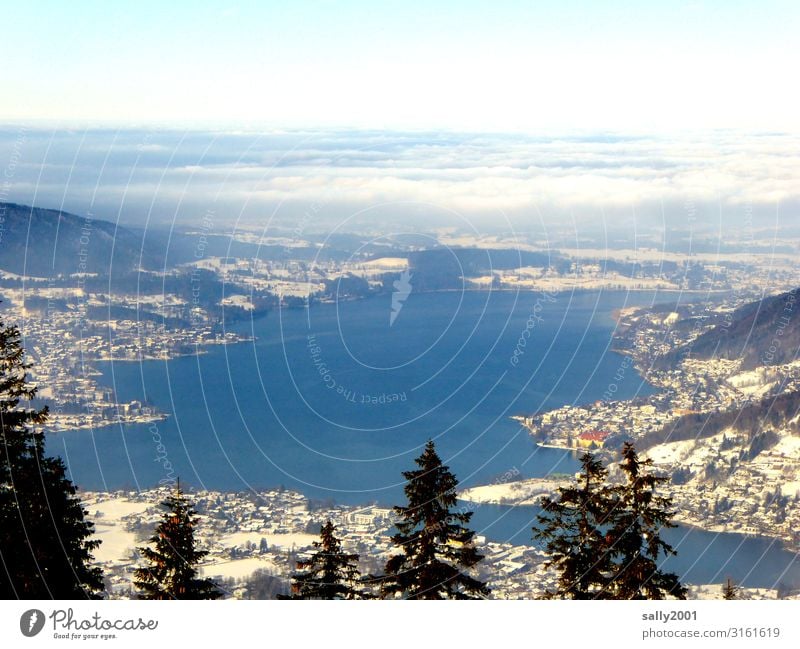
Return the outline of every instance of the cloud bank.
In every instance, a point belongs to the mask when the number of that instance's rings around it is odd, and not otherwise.
[[[262,225],[272,219],[290,224],[312,205],[326,207],[318,214],[341,221],[356,214],[379,229],[383,218],[389,223],[408,217],[431,221],[466,218],[473,222],[491,223],[507,218],[516,224],[556,221],[564,217],[624,219],[624,214],[639,211],[677,220],[686,202],[710,206],[709,211],[735,215],[750,208],[788,220],[796,216],[800,197],[800,137],[783,133],[704,132],[673,137],[611,134],[570,134],[558,137],[438,132],[317,131],[227,132],[123,129],[49,129],[8,126],[0,129],[0,166],[6,200],[53,207],[137,225],[192,224],[212,212],[218,224]]]

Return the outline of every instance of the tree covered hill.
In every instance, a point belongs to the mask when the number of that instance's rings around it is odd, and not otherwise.
[[[676,348],[662,358],[660,365],[667,366],[674,365],[684,358],[742,360],[741,370],[747,370],[766,365],[781,365],[797,359],[800,351],[800,304],[798,300],[798,289],[747,304],[734,311],[730,319],[722,321],[687,345]]]
[[[144,229],[122,226],[110,221],[61,211],[0,201],[0,269],[14,274],[50,278],[78,273],[96,273],[102,276],[112,275],[117,278],[135,273],[140,268],[147,270],[164,270],[202,258],[218,257],[251,258],[266,260],[280,260],[295,259],[304,261],[347,260],[352,256],[352,250],[366,245],[360,238],[348,236],[329,237],[322,248],[312,242],[302,247],[241,241],[229,234],[203,229],[196,230],[163,222]]]
[[[20,275],[47,277],[85,273],[109,274],[110,269],[122,273],[141,267],[156,268],[159,260],[144,243],[143,233],[133,231],[104,220],[97,220],[61,211],[8,203],[0,203],[0,269]]]
[[[661,443],[710,438],[728,429],[732,429],[745,436],[747,442],[753,442],[760,435],[776,430],[786,430],[794,434],[800,433],[800,424],[797,419],[800,412],[800,391],[793,391],[761,399],[738,408],[709,413],[695,413],[685,414],[661,428],[645,435],[639,442],[644,449]]]

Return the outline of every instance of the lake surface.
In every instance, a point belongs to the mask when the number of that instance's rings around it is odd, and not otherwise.
[[[114,388],[119,400],[143,399],[171,416],[156,425],[131,425],[65,433],[51,440],[52,445],[64,444],[73,479],[85,489],[147,488],[165,477],[164,462],[155,459],[165,455],[183,481],[208,489],[230,490],[269,487],[282,484],[316,498],[332,498],[344,503],[393,502],[402,496],[402,471],[411,468],[427,439],[435,439],[440,454],[466,486],[487,482],[516,469],[525,477],[572,471],[577,464],[569,452],[540,448],[510,416],[599,399],[624,360],[608,350],[615,325],[611,310],[634,302],[649,303],[653,295],[616,293],[545,296],[532,293],[445,292],[411,295],[390,327],[391,300],[389,296],[270,313],[265,319],[236,324],[236,331],[254,334],[256,342],[210,348],[210,354],[164,361],[100,363],[102,382]],[[617,388],[620,398],[647,393],[651,388],[630,370]]]
[[[392,321],[392,296],[272,312],[263,319],[235,324],[230,330],[255,335],[255,342],[210,348],[207,354],[164,361],[101,363],[102,383],[112,387],[121,401],[142,400],[171,415],[164,421],[50,435],[48,448],[64,456],[74,481],[86,490],[143,489],[175,476],[196,487],[217,490],[260,489],[282,485],[315,498],[353,504],[402,502],[403,470],[410,470],[427,439],[434,439],[440,454],[465,487],[490,482],[511,474],[526,478],[574,471],[578,463],[573,453],[538,447],[510,416],[598,400],[612,382],[620,399],[652,391],[640,377],[628,369],[622,382],[614,379],[624,359],[610,350],[615,325],[613,309],[667,300],[667,294],[611,292],[559,293],[454,292],[410,294]],[[494,539],[529,542],[531,510],[482,507],[476,512],[474,528]],[[717,566],[725,563],[714,535],[692,530],[692,542],[702,548],[713,547]],[[754,563],[759,547],[738,549],[737,576]],[[772,567],[767,581],[782,572]]]

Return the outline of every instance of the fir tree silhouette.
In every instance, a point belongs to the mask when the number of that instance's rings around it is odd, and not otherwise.
[[[620,504],[615,511],[609,533],[612,543],[611,547],[615,558],[614,575],[610,588],[614,599],[664,599],[667,595],[680,599],[686,599],[687,590],[680,582],[677,575],[661,570],[658,565],[659,558],[677,554],[673,547],[661,538],[662,529],[677,527],[673,522],[672,499],[656,494],[657,487],[669,480],[665,477],[658,477],[651,472],[652,459],[641,460],[632,443],[625,443],[623,447],[621,467],[626,479],[626,483],[616,488]]]
[[[475,533],[465,527],[473,513],[453,511],[457,498],[456,490],[457,480],[437,455],[433,441],[428,441],[423,453],[415,461],[419,469],[405,472],[407,505],[393,507],[398,519],[396,526],[399,531],[392,538],[392,543],[402,551],[390,557],[385,566],[385,575],[378,579],[383,597],[400,597],[408,599],[475,599],[487,597],[490,591],[484,583],[466,572],[478,564],[483,557],[474,546]]]
[[[723,585],[722,590],[723,600],[734,600],[739,599],[739,589],[730,577],[728,577],[725,584]]]
[[[586,452],[580,459],[582,468],[575,485],[558,488],[558,498],[544,497],[541,502],[542,513],[537,516],[540,528],[533,528],[534,539],[543,541],[549,558],[545,565],[554,568],[558,574],[558,586],[556,590],[547,592],[544,598],[577,599],[606,599],[611,596],[608,588],[612,572],[612,553],[605,529],[618,504],[618,500],[613,490],[606,482],[608,472],[592,454]]]
[[[320,541],[316,541],[312,544],[317,550],[309,559],[297,561],[298,572],[292,575],[293,581],[293,594],[289,599],[320,599],[324,600],[341,599],[359,599],[365,596],[356,586],[360,581],[360,575],[356,565],[360,555],[353,553],[346,553],[342,550],[341,542],[335,535],[335,526],[330,520],[321,528]]]
[[[178,482],[175,492],[169,495],[162,505],[167,509],[153,536],[149,540],[152,546],[138,549],[149,565],[136,569],[134,584],[140,591],[139,598],[153,600],[196,600],[221,598],[224,594],[213,580],[198,578],[197,564],[207,555],[207,551],[197,550],[194,535],[194,530],[199,520]]]
[[[76,488],[66,474],[66,467],[61,459],[46,456],[44,434],[34,429],[47,421],[48,407],[37,410],[22,407],[20,402],[34,399],[37,389],[28,385],[27,372],[31,365],[25,363],[19,329],[0,322],[0,599],[74,599],[99,597],[103,589],[103,574],[99,567],[92,566],[92,552],[101,542],[91,539],[94,527],[86,518],[86,512],[76,494]]]

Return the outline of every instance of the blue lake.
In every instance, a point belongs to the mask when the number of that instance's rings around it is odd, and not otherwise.
[[[157,442],[181,479],[198,487],[226,490],[269,487],[282,484],[317,498],[333,498],[342,503],[392,502],[402,495],[402,475],[430,437],[435,440],[441,455],[465,485],[481,484],[515,468],[525,476],[572,471],[577,464],[570,453],[538,447],[510,416],[599,398],[613,379],[623,357],[608,351],[615,324],[610,312],[631,302],[648,303],[652,295],[616,293],[543,296],[538,294],[450,292],[411,295],[391,327],[389,296],[271,313],[265,318],[236,325],[235,330],[256,336],[255,343],[211,347],[206,355],[162,361],[100,363],[102,382],[114,388],[119,400],[143,399],[171,416],[156,425],[131,425],[65,433],[50,442],[64,445],[73,479],[86,489],[152,486],[165,477],[164,462],[157,462]],[[630,370],[616,392],[623,398],[651,389]]]
[[[230,330],[255,335],[256,342],[210,348],[208,354],[165,361],[101,363],[102,383],[113,387],[120,401],[145,400],[171,416],[157,424],[128,425],[50,435],[49,448],[66,458],[73,480],[84,489],[148,488],[173,474],[196,487],[218,490],[258,489],[282,485],[317,499],[332,499],[344,503],[402,503],[402,471],[408,470],[428,439],[435,439],[440,455],[466,486],[490,482],[511,471],[526,477],[574,471],[578,460],[569,452],[540,448],[510,416],[599,399],[612,382],[620,399],[649,393],[650,387],[629,369],[622,381],[614,380],[624,358],[610,350],[615,325],[613,309],[667,300],[666,294],[610,292],[546,295],[535,293],[455,292],[410,294],[393,323],[391,296],[271,312],[266,318],[234,324]],[[531,510],[483,508],[476,512],[473,526],[494,539],[528,542]],[[691,531],[698,547],[708,547],[717,535]],[[754,559],[740,548],[738,555],[745,566],[730,573],[738,576]],[[770,554],[791,562],[792,556],[774,547]],[[785,581],[799,580],[796,562]],[[765,581],[783,572],[775,567]]]

